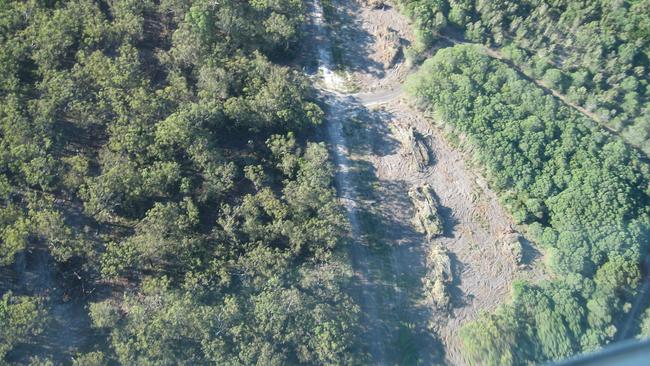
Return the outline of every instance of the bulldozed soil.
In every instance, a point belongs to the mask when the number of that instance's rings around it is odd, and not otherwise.
[[[405,62],[404,53],[405,49],[413,42],[415,36],[406,18],[400,14],[396,7],[387,2],[382,2],[346,0],[338,0],[341,23],[339,38],[341,41],[343,64],[357,90],[363,92],[392,89],[401,84],[409,73],[411,67]]]
[[[387,2],[382,6],[349,0],[338,0],[338,8],[344,22],[340,27],[345,70],[362,93],[348,97],[339,95],[333,102],[337,123],[341,123],[346,149],[346,178],[354,187],[359,240],[365,246],[363,266],[356,268],[372,290],[364,293],[374,305],[376,322],[382,325],[373,336],[383,341],[375,347],[383,347],[385,358],[374,363],[432,363],[465,364],[459,348],[458,330],[482,311],[489,311],[509,299],[512,282],[517,279],[537,279],[543,277],[542,255],[518,230],[512,219],[502,207],[487,182],[462,151],[450,143],[443,129],[432,119],[416,108],[401,93],[402,84],[410,70],[403,56],[404,49],[413,41],[413,34],[406,18]],[[442,227],[441,233],[427,235],[413,223],[417,210],[409,193],[425,185],[429,186]],[[438,281],[429,276],[442,277]]]

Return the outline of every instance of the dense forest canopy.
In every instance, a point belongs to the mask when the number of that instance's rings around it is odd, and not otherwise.
[[[468,363],[497,365],[536,363],[564,358],[578,352],[592,350],[613,340],[630,306],[641,276],[640,266],[647,252],[650,235],[650,168],[643,153],[631,147],[629,136],[639,137],[635,131],[648,131],[646,88],[650,29],[642,27],[650,25],[648,2],[543,2],[401,1],[404,8],[414,17],[423,43],[432,44],[439,33],[453,34],[460,28],[468,39],[502,49],[515,56],[508,62],[535,69],[540,61],[543,66],[532,74],[543,78],[556,73],[563,82],[554,86],[570,96],[581,86],[587,99],[611,112],[606,124],[624,132],[622,139],[546,92],[505,62],[489,57],[479,46],[461,45],[438,51],[411,80],[410,91],[453,133],[466,138],[476,160],[485,166],[489,178],[517,222],[527,225],[529,236],[545,250],[553,278],[537,284],[522,282],[515,284],[511,302],[467,325],[461,332]],[[586,36],[587,29],[598,29],[598,37]],[[581,85],[576,84],[577,74],[584,75]],[[637,142],[647,148],[646,135]]]
[[[621,133],[628,142],[650,154],[650,0],[619,1],[531,0],[518,1],[510,0],[488,1],[458,0],[400,0],[407,13],[412,16],[418,26],[421,40],[426,44],[434,41],[437,34],[458,32],[468,40],[500,48],[507,57],[525,70],[528,75],[540,80],[566,96],[572,102],[587,109],[606,126]]]
[[[309,131],[324,117],[307,78],[285,65],[300,47],[306,8],[301,0],[211,1],[74,0],[70,1],[31,1],[0,1],[0,138],[0,261],[2,272],[0,311],[0,360],[41,363],[51,361],[87,365],[118,361],[122,364],[334,364],[359,362],[354,333],[357,327],[358,307],[341,289],[349,280],[349,269],[334,254],[346,224],[331,187],[332,173],[325,145],[308,141]],[[84,339],[68,349],[41,347],[50,338],[72,342],[80,336],[68,334],[60,310],[70,294],[83,300],[68,315],[85,319],[93,326],[74,330]],[[25,263],[35,261],[54,270],[30,278]],[[55,281],[60,290],[42,291],[38,281]]]

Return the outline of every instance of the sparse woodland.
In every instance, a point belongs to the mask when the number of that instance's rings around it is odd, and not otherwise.
[[[325,145],[309,141],[310,131],[320,123],[324,113],[315,102],[315,93],[305,76],[282,64],[291,60],[299,49],[307,10],[300,0],[219,1],[162,1],[108,0],[40,1],[0,2],[0,218],[0,260],[2,272],[0,311],[0,362],[100,364],[115,362],[126,365],[215,364],[336,364],[360,362],[354,336],[359,308],[342,289],[349,281],[349,269],[334,254],[346,225],[332,187],[332,168]],[[90,326],[82,329],[76,355],[41,346],[55,324],[52,308],[74,296]],[[25,267],[38,254],[51,259],[54,286],[66,292],[38,291],[24,283]]]

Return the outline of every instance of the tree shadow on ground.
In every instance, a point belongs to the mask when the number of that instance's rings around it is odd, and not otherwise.
[[[442,237],[453,238],[455,237],[454,233],[456,227],[459,223],[458,219],[454,216],[451,208],[442,205],[440,198],[436,192],[434,187],[431,193],[433,197],[437,203],[437,212],[442,222],[443,230]]]
[[[347,38],[348,43],[352,43],[356,46],[347,48],[344,57],[354,60],[350,62],[343,61],[347,69],[354,72],[361,72],[381,78],[386,76],[382,64],[371,59],[369,50],[373,48],[372,46],[375,42],[375,37],[364,29],[361,18],[352,14],[357,14],[361,11],[359,2],[353,0],[345,2],[345,6],[339,6],[340,24],[342,32],[342,36]],[[335,0],[336,4],[340,3],[340,0]]]
[[[529,240],[522,236],[520,241],[522,248],[522,254],[521,265],[531,265],[536,260],[541,257],[541,253]]]
[[[91,322],[86,308],[89,298],[76,293],[76,286],[69,284],[61,270],[61,264],[57,263],[48,250],[40,246],[36,246],[18,254],[14,266],[8,271],[15,280],[12,290],[15,295],[34,296],[39,297],[49,312],[43,318],[45,322],[42,333],[34,337],[31,342],[17,345],[6,357],[7,361],[22,364],[28,364],[32,356],[46,357],[52,360],[57,364],[67,364],[77,352],[86,351],[101,340],[101,334],[89,326]]]
[[[346,98],[342,100],[345,105],[346,114],[343,123],[343,130],[349,143],[350,151],[355,154],[372,154],[381,157],[393,154],[399,149],[400,143],[397,139],[393,138],[387,124],[381,121],[389,121],[394,119],[394,115],[390,112],[383,109],[373,110],[372,111],[361,105],[357,104],[353,98]]]
[[[375,175],[370,175],[372,182],[365,184],[374,186],[377,202],[365,209],[372,218],[373,226],[363,228],[374,232],[371,237],[379,238],[372,255],[376,256],[375,260],[382,261],[385,274],[389,279],[390,286],[384,286],[384,290],[394,307],[393,317],[387,317],[383,324],[384,330],[391,341],[388,347],[393,361],[397,364],[431,364],[442,351],[440,343],[428,327],[432,314],[431,308],[424,300],[424,290],[423,279],[427,272],[426,258],[429,244],[423,234],[419,233],[409,223],[413,212],[413,208],[408,197],[408,183],[404,181],[380,181]]]
[[[458,260],[458,258],[456,254],[452,252],[447,252],[448,257],[449,255],[451,265],[451,269],[453,277],[452,282],[448,285],[447,289],[449,293],[451,301],[451,308],[458,308],[466,306],[472,300],[474,296],[470,294],[466,294],[461,290],[460,286],[462,282],[461,277],[463,272],[465,268],[465,264]]]
[[[357,159],[353,160],[350,160],[350,166],[348,172],[345,173],[350,181],[354,183],[355,190],[357,200],[374,200],[377,198],[376,193],[376,181],[374,178],[376,175],[376,168],[371,162],[364,160]]]

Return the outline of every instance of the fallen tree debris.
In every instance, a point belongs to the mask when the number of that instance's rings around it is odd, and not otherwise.
[[[523,254],[523,250],[521,241],[522,236],[511,228],[503,233],[502,237],[501,242],[503,253],[515,263],[515,264],[520,265],[522,264]]]
[[[417,186],[409,191],[409,196],[415,208],[415,214],[413,222],[417,231],[425,234],[428,240],[432,240],[434,238],[443,234],[443,227],[441,219],[438,212],[438,203],[432,188],[427,184]]]
[[[397,136],[402,144],[404,156],[410,159],[410,164],[418,171],[422,171],[432,163],[430,150],[426,143],[424,138],[416,131],[414,127],[403,127],[398,125],[396,128]]]
[[[443,247],[439,245],[432,245],[427,258],[427,263],[428,269],[427,274],[423,280],[425,288],[430,300],[439,308],[447,308],[450,303],[450,296],[446,287],[453,281],[450,258]]]

